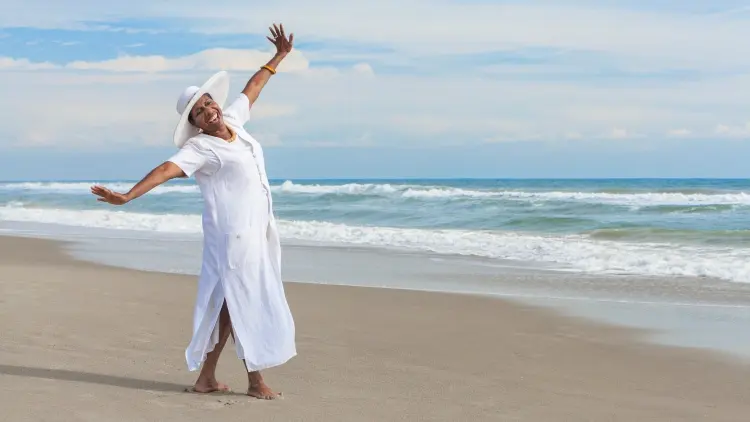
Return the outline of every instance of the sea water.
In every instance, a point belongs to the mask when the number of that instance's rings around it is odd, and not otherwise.
[[[573,314],[653,330],[659,341],[687,346],[717,348],[750,357],[750,342],[743,332],[750,320],[750,180],[675,179],[536,180],[276,180],[271,182],[275,208],[284,245],[284,275],[286,280],[494,295],[562,309]],[[96,183],[125,193],[136,181],[90,181],[0,182],[0,231],[77,241],[71,252],[84,259],[146,270],[197,274],[200,267],[202,201],[198,188],[192,180],[173,180],[129,204],[118,207],[96,201],[89,188]]]
[[[500,259],[587,273],[709,277],[740,283],[750,283],[750,181],[746,180],[625,180],[338,180],[272,181],[276,213],[283,239],[327,244],[352,245]],[[117,207],[97,202],[88,189],[95,182],[124,193],[133,185],[134,181],[63,181],[0,183],[0,221],[52,223],[60,225],[192,236],[201,233],[201,196],[193,181],[172,181],[124,206]]]

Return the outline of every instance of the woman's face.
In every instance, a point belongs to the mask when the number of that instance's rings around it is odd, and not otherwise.
[[[196,103],[193,107],[190,113],[191,123],[205,132],[211,133],[220,130],[224,125],[222,111],[218,104],[213,100],[209,94],[204,94]]]

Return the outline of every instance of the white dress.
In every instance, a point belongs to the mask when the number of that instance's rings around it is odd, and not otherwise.
[[[198,371],[206,356],[218,342],[218,320],[222,305],[225,299],[233,326],[237,356],[244,360],[248,371],[256,371],[283,364],[296,355],[295,324],[287,302],[281,277],[280,240],[273,212],[270,188],[266,175],[262,147],[243,128],[250,115],[250,102],[243,93],[223,111],[224,121],[238,134],[234,142],[203,134],[193,137],[169,160],[179,166],[189,178],[193,174],[203,196],[203,257],[194,312],[192,340],[185,353],[189,371]]]

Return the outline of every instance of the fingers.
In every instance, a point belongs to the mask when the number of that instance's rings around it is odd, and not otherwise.
[[[109,190],[100,186],[93,186],[91,190],[94,194],[102,196],[105,196],[111,193]]]
[[[93,194],[102,197],[98,200],[102,200],[107,201],[112,197],[115,196],[113,192],[108,189],[98,186],[94,186],[91,190]]]
[[[273,38],[281,38],[282,40],[286,40],[286,36],[283,24],[279,24],[278,27],[274,22],[273,26],[269,27],[269,30],[273,36]],[[290,34],[289,38],[289,42],[291,43],[293,39],[293,34]],[[272,39],[268,37],[267,37],[271,42],[275,42],[276,41]]]
[[[279,49],[277,50],[289,52],[293,49],[294,34],[290,32],[288,39],[287,39],[283,25],[282,23],[278,25],[274,23],[269,29],[273,37],[265,37]]]
[[[127,202],[125,198],[122,194],[114,192],[106,188],[97,185],[91,187],[91,192],[98,196],[97,201],[102,202],[108,203],[114,205],[121,205]]]

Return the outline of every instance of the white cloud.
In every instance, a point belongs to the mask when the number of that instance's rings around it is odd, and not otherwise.
[[[613,128],[610,133],[608,137],[612,139],[626,139],[630,137],[631,136],[627,129],[619,128]]]
[[[691,135],[692,133],[690,130],[682,128],[678,129],[672,129],[667,132],[667,135],[671,137],[687,137]]]
[[[0,70],[37,70],[52,69],[57,67],[51,63],[47,62],[35,63],[23,58],[21,59],[16,59],[8,57],[0,57]]]
[[[171,58],[159,55],[143,56],[126,55],[113,59],[101,61],[73,61],[62,65],[58,65],[47,62],[36,63],[25,59],[17,59],[9,57],[0,57],[0,70],[35,70],[56,69],[95,70],[115,72],[146,72],[189,71],[212,70],[243,71],[254,71],[271,59],[272,54],[256,50],[230,49],[215,48],[201,51],[197,53],[181,57]],[[277,70],[282,73],[304,71],[308,69],[309,63],[302,53],[294,49],[285,59]]]
[[[52,42],[61,46],[72,46],[81,44],[81,42],[79,41],[66,41],[56,40]]]
[[[583,137],[579,132],[573,131],[569,131],[564,133],[564,139],[571,140],[579,140],[583,138]]]
[[[168,19],[172,27],[182,19],[189,19],[184,27],[193,32],[216,33],[263,33],[271,22],[280,20],[302,40],[320,41],[335,40],[388,46],[399,52],[412,55],[469,53],[537,47],[570,51],[581,50],[608,54],[619,59],[627,59],[630,66],[652,68],[690,67],[720,69],[750,63],[750,45],[740,41],[750,36],[750,17],[748,13],[702,14],[698,10],[682,13],[688,7],[676,0],[652,6],[643,2],[609,7],[599,2],[567,2],[536,0],[525,2],[459,2],[416,0],[408,1],[321,0],[316,2],[292,0],[280,4],[227,0],[220,7],[206,8],[203,1],[185,0],[179,6],[147,0],[133,0],[118,4],[81,0],[73,7],[48,0],[29,0],[26,4],[0,16],[0,26],[33,26],[47,28],[84,28],[92,22],[111,22],[97,26],[112,29],[120,19]],[[733,9],[736,3],[713,1],[709,10]],[[146,31],[128,27],[127,31]]]
[[[680,137],[744,138],[750,129],[742,125],[750,108],[750,44],[739,41],[750,36],[750,15],[739,13],[707,15],[683,2],[660,2],[661,11],[634,8],[606,8],[599,2],[580,0],[570,3],[536,0],[524,3],[452,2],[419,0],[370,2],[322,0],[314,3],[298,0],[277,4],[229,0],[220,7],[207,9],[198,0],[185,0],[178,9],[158,1],[135,0],[119,4],[80,0],[75,9],[50,0],[31,0],[27,6],[0,17],[0,26],[32,25],[42,27],[79,28],[117,30],[115,20],[133,18],[154,22],[169,17],[169,26],[153,29],[200,32],[263,33],[271,22],[280,18],[299,43],[309,42],[325,47],[312,52],[293,50],[256,105],[252,129],[267,136],[269,144],[350,145],[394,143],[423,144],[537,140],[564,141]],[[58,66],[15,58],[0,58],[4,79],[0,84],[6,101],[0,100],[0,112],[19,117],[8,124],[18,138],[38,143],[71,142],[98,144],[102,133],[125,142],[168,144],[176,96],[186,84],[198,83],[211,72],[221,68],[233,71],[235,89],[271,56],[267,51],[216,48],[180,57],[171,57],[168,50],[150,56],[130,54],[103,61],[72,61]],[[454,58],[455,54],[490,52],[530,59],[480,67],[465,56]],[[420,74],[394,74],[383,70],[422,65]],[[346,60],[342,68],[314,66],[317,61]],[[642,74],[643,78],[608,77],[607,71]],[[669,77],[687,69],[697,69],[696,77]],[[719,8],[729,0],[718,0],[710,7]],[[428,60],[454,61],[433,65]]]
[[[720,125],[717,125],[715,130],[716,134],[723,135],[731,134],[732,130],[729,126],[723,124],[718,124]]]
[[[199,70],[214,70],[221,69],[229,71],[243,71],[256,70],[271,59],[272,54],[257,50],[215,48],[202,51],[191,55],[174,58],[168,58],[160,55],[144,56],[132,56],[128,55],[109,60],[94,62],[76,61],[66,64],[66,68],[82,70],[98,70],[132,72],[153,72]],[[281,64],[277,70],[281,72],[291,72],[304,70],[309,67],[309,61],[297,50],[293,50]]]
[[[741,139],[750,138],[750,121],[741,125],[732,126],[724,124],[720,124],[715,127],[715,134],[719,136],[732,139],[736,139],[741,138]]]
[[[178,116],[175,110],[175,103],[184,86],[201,83],[211,72],[167,74],[139,73],[84,73],[67,70],[41,72],[4,72],[0,88],[14,101],[0,101],[0,113],[15,116],[4,125],[5,138],[0,139],[0,146],[29,147],[64,145],[71,148],[106,149],[121,146],[130,148],[147,145],[168,146]],[[292,116],[298,111],[296,105],[263,98],[253,106],[252,119],[255,125],[269,118]],[[232,73],[232,92],[238,93],[252,72]],[[278,137],[271,140],[278,143]]]
[[[254,104],[252,114],[253,118],[266,118],[287,116],[295,114],[297,112],[297,108],[292,105],[264,104],[263,102],[259,102]]]
[[[446,115],[442,113],[419,113],[406,111],[406,107],[397,107],[387,121],[389,127],[397,128],[400,132],[413,135],[419,138],[443,136],[442,144],[469,143],[473,141],[492,142],[500,142],[543,139],[555,135],[550,133],[542,133],[546,129],[540,125],[533,125],[525,119],[504,118],[500,115],[490,119],[485,115],[472,116],[464,113],[460,114]]]
[[[354,64],[353,69],[354,71],[365,75],[374,75],[375,73],[372,67],[372,66],[367,63],[359,63],[355,65]]]
[[[664,84],[658,87],[588,83],[466,78],[455,79],[453,75],[431,77],[385,74],[374,77],[355,71],[324,70],[316,73],[314,66],[306,71],[280,74],[272,78],[256,105],[249,127],[251,133],[273,133],[268,143],[290,145],[359,145],[364,133],[370,145],[430,145],[537,140],[560,141],[592,141],[615,138],[648,138],[660,141],[669,133],[676,135],[690,133],[690,137],[739,138],[750,129],[740,124],[727,124],[717,129],[716,122],[744,122],[750,107],[750,77],[723,78]],[[15,135],[0,142],[69,143],[91,147],[110,147],[114,142],[134,146],[142,144],[168,145],[175,119],[174,102],[185,85],[201,83],[212,71],[156,72],[84,72],[68,69],[34,72],[19,70],[4,72],[0,87],[10,101],[0,101],[0,114],[15,116],[4,124],[4,131]],[[255,70],[231,71],[233,91],[237,93]]]

